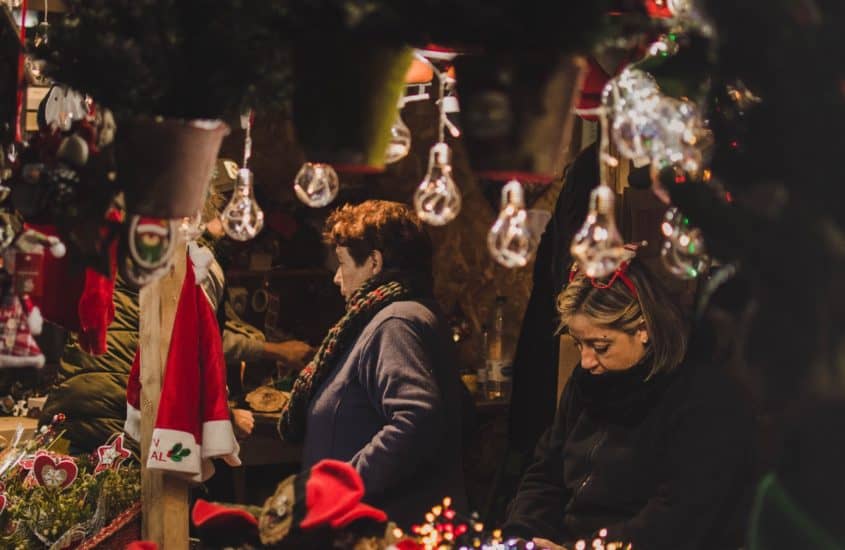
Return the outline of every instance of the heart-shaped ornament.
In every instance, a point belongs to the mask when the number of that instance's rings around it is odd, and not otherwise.
[[[64,489],[75,481],[78,474],[78,467],[72,459],[65,457],[61,457],[55,458],[46,454],[40,454],[34,459],[33,472],[39,484],[45,487],[53,489]]]

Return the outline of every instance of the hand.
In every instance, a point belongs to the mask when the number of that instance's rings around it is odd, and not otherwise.
[[[283,342],[266,342],[264,345],[264,351],[265,357],[275,360],[284,368],[290,370],[301,370],[311,358],[316,350],[303,341],[295,340],[290,340]]]
[[[546,539],[536,537],[531,540],[536,546],[540,550],[567,550],[562,546],[558,545]]]
[[[233,422],[236,434],[239,438],[245,437],[250,435],[254,428],[254,417],[251,411],[243,409],[232,409],[232,414]]]

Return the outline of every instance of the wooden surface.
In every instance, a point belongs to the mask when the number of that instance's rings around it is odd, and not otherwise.
[[[22,417],[11,417],[0,417],[0,443],[4,449],[13,439],[18,425],[21,424],[24,429],[22,442],[33,436],[38,424],[38,420],[34,418]]]
[[[180,243],[177,247],[175,265],[167,275],[142,289],[139,296],[140,316],[139,345],[141,349],[141,446],[142,468],[142,531],[144,540],[156,542],[161,550],[188,550],[188,484],[175,476],[168,476],[159,471],[150,471],[144,467],[156,416],[163,377],[178,300],[186,269],[186,257],[184,245]]]

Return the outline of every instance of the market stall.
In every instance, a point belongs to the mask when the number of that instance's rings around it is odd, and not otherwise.
[[[832,1],[745,2],[729,7],[707,0],[609,0],[576,3],[440,1],[0,0],[0,548],[227,548],[334,548],[765,549],[845,547],[838,507],[843,409],[842,331],[843,218],[833,191],[845,114],[841,52],[842,10]]]

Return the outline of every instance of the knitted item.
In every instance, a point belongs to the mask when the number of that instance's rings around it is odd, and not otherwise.
[[[363,329],[376,314],[391,303],[409,298],[412,294],[408,286],[395,280],[384,283],[377,278],[371,278],[365,282],[353,294],[348,302],[346,314],[330,329],[312,360],[299,374],[293,385],[290,399],[281,416],[278,427],[281,438],[287,441],[298,442],[303,440],[308,406],[316,391],[337,365],[338,360],[355,342]]]

